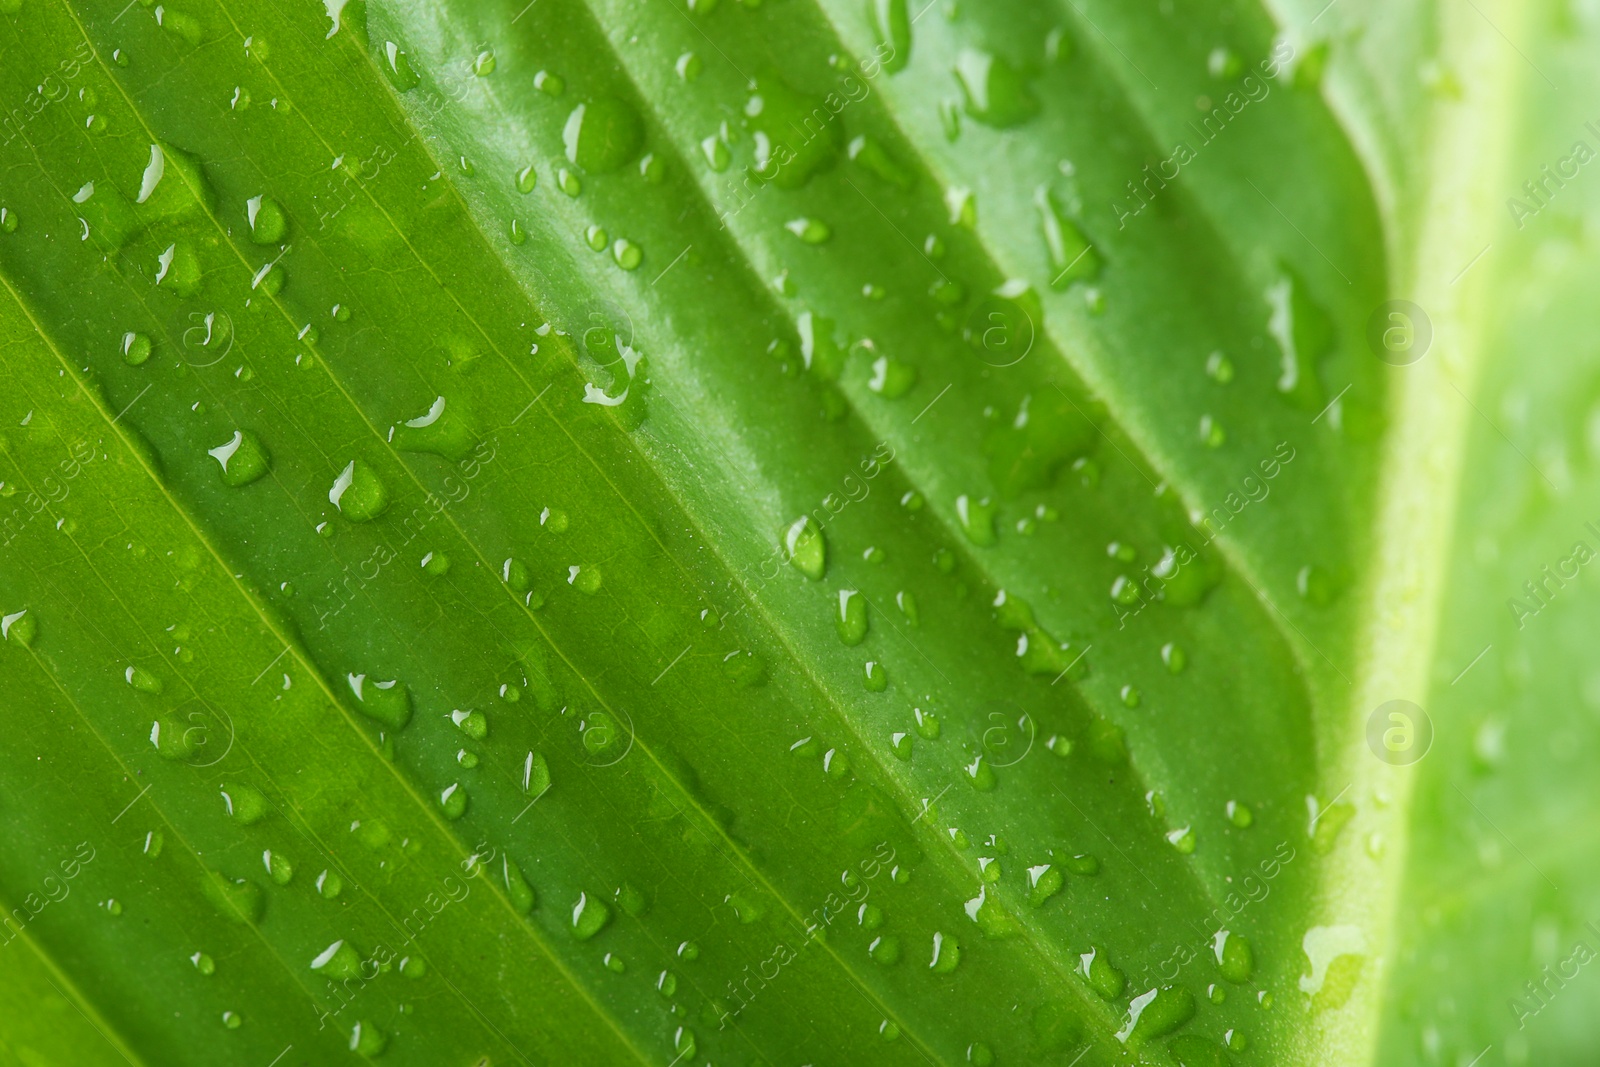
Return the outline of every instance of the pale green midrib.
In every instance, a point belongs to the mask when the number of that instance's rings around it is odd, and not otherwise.
[[[19,307],[28,318],[35,331],[78,387],[90,400],[96,411],[107,423],[124,449],[133,456],[140,467],[166,498],[168,504],[177,515],[181,517],[200,543],[204,545],[215,562],[224,569],[240,594],[273,635],[291,651],[293,655],[316,681],[318,686],[333,705],[337,707],[348,724],[375,755],[380,763],[390,767],[392,773],[415,803],[424,810],[443,836],[454,842],[455,838],[441,823],[432,806],[428,804],[410,788],[409,782],[394,769],[392,764],[382,758],[366,733],[351,719],[349,713],[331,690],[322,676],[307,659],[305,654],[276,627],[270,616],[257,605],[243,585],[240,577],[229,568],[210,542],[184,511],[170,496],[138,450],[132,447],[112,420],[100,397],[90,390],[44,331],[41,325],[26,306],[4,273],[0,271],[0,284],[4,285]],[[290,799],[290,794],[282,789],[271,775],[250,755],[250,762],[262,776],[263,780],[273,784],[295,812],[296,818],[289,820],[307,839],[314,842],[324,855],[335,856],[335,852],[304,820],[304,816]],[[352,882],[362,893],[377,911],[385,917],[396,932],[403,932],[403,927],[385,905],[374,896],[359,879],[351,878]],[[525,930],[558,971],[565,974],[565,967],[545,943],[541,933],[529,923],[517,922]],[[86,552],[74,541],[90,570],[107,590],[113,600],[121,607],[143,634],[143,628],[131,611],[110,589]],[[493,879],[488,879],[495,896],[517,920],[521,919],[499,888],[494,885]],[[482,1013],[471,1000],[454,990],[468,1009],[481,1017]],[[515,1045],[496,1031],[497,1035],[520,1058],[527,1059]],[[239,751],[248,754],[248,749],[240,744]],[[286,968],[292,969],[287,961],[283,961]],[[191,852],[198,857],[198,852],[190,847]],[[172,825],[164,814],[162,819]],[[197,694],[190,686],[190,691],[198,698]],[[596,1008],[597,1014],[605,1015]],[[276,958],[276,950],[271,950]],[[56,682],[57,688],[62,687]]]
[[[521,920],[499,887],[494,885],[496,899],[519,920],[518,925],[524,928],[568,984],[578,992],[584,1001],[588,1003],[595,1012],[605,1020],[608,1026],[641,1062],[648,1062],[644,1052],[634,1044],[631,1037],[622,1027],[620,1019],[614,1017],[612,1013],[603,1009],[594,999],[586,985],[578,981],[576,977],[554,951],[545,942],[541,932],[533,924]],[[667,772],[666,768],[643,741],[636,739],[641,750],[647,754],[665,781],[671,782],[691,808],[712,831],[713,835],[721,838],[729,850],[733,852],[756,879],[772,893],[773,897],[781,902],[792,917],[797,919],[801,917],[787,898],[776,890],[761,872],[737,846],[727,834],[723,827],[710,817],[697,800],[676,777]],[[246,591],[245,594],[248,601],[276,635],[294,650],[295,656],[317,680],[319,685],[328,697],[339,709],[348,724],[360,734],[369,747],[376,751],[366,733],[351,719],[349,713],[333,693],[319,672],[315,670],[304,651],[278,633],[272,622]],[[409,464],[394,451],[385,438],[367,419],[363,410],[357,405],[340,380],[334,376],[326,360],[319,361],[328,374],[330,381],[334,384],[351,408],[368,428],[372,435],[393,455],[397,462],[407,473],[411,480],[421,492],[427,493],[426,487],[422,486]],[[610,706],[591,685],[585,675],[574,666],[526,606],[522,604],[522,609],[532,621],[534,626],[578,678],[582,679],[585,686],[602,706],[609,709]],[[860,991],[881,1008],[889,1018],[895,1018],[896,1014],[874,994],[856,977],[852,968],[829,946],[824,943],[824,947],[828,955],[832,957],[856,987]],[[433,807],[417,796],[408,779],[391,764],[381,760],[381,755],[379,760],[390,766],[391,771],[420,807],[424,808],[430,821],[434,822],[453,843],[456,839],[446,825],[440,822],[438,814]],[[382,212],[415,258],[427,268],[430,274],[445,292],[451,292],[437,276],[423,258],[418,254],[410,242],[389,217],[386,211],[371,196],[370,189],[367,194],[379,211]],[[207,547],[217,562],[226,568],[226,564],[219,553],[201,533],[185,510],[168,495],[169,503],[183,517],[190,527]],[[227,228],[223,226],[207,206],[206,214],[248,272],[249,266]],[[515,370],[514,364],[506,358],[474,317],[456,301],[452,291],[451,297],[466,318],[474,324],[499,357]],[[456,522],[446,513],[448,520],[464,543],[470,547],[483,565],[493,572],[493,567],[482,553]],[[148,135],[155,139],[154,133],[145,122],[141,113],[122,85],[113,76],[111,79],[133,113],[138,116]],[[611,484],[604,470],[567,434],[574,446],[579,450],[602,477],[606,478],[607,484]],[[90,40],[82,24],[72,9],[70,0],[62,0],[63,6],[73,18],[85,40]],[[294,323],[286,308],[274,297],[272,301],[292,328]],[[190,190],[203,206],[206,201],[199,190]],[[99,55],[99,50],[95,50],[96,59],[109,76],[110,73]],[[654,529],[639,516],[641,524],[654,535]],[[613,490],[619,498],[627,500],[626,495],[621,493],[613,484]],[[235,33],[239,35],[239,30],[230,13],[229,18]],[[364,51],[360,53],[366,62],[371,63],[371,58]],[[244,588],[240,583],[237,575],[233,579],[243,593]],[[741,1029],[740,1034],[741,1038],[748,1042],[749,1038]],[[902,1027],[902,1033],[909,1037],[910,1033],[908,1028]],[[306,119],[308,128],[316,132],[315,127]],[[913,1038],[913,1042],[921,1050],[921,1043]],[[44,337],[42,329],[36,323],[35,327]],[[329,855],[334,854],[324,846]],[[559,420],[551,419],[559,425]],[[435,157],[434,164],[439,163]],[[628,507],[632,508],[631,500]],[[562,432],[566,433],[564,425]],[[141,456],[140,461],[142,466],[143,461]],[[318,139],[322,140],[319,132]],[[164,485],[161,490],[165,493]],[[272,78],[276,83],[276,76]],[[188,181],[186,175],[183,180]],[[234,573],[230,570],[230,576]]]
[[[971,545],[946,514],[935,507],[933,512],[949,543],[957,546],[957,552],[994,588],[999,589],[1005,587],[992,572],[985,560],[973,551]],[[657,125],[665,131],[666,127],[659,117],[659,110],[634,80],[629,67],[609,36],[599,31],[600,21],[592,6],[592,0],[583,0],[583,6],[589,15],[596,37],[606,42],[620,70],[627,79],[637,98],[648,103],[652,111],[657,113]],[[742,241],[731,237],[727,242],[734,249],[738,266],[750,277],[759,281],[760,275]],[[1194,884],[1202,896],[1211,902],[1213,908],[1220,907],[1222,900],[1190,861],[1184,868],[1190,875]],[[874,429],[873,423],[848,391],[841,389],[841,394],[847,400],[851,417],[864,428]],[[844,39],[819,2],[814,1],[814,6],[819,18],[830,30],[842,53],[848,52]],[[874,759],[883,774],[891,780],[895,778],[892,767],[867,744],[852,727],[852,731],[866,750],[874,753]],[[882,111],[908,146],[915,146],[915,141],[908,137],[890,108],[886,106]],[[793,314],[786,306],[775,303],[768,298],[768,308],[794,327]],[[1055,345],[1067,371],[1074,379],[1068,385],[1080,385],[1082,380],[1077,371],[1066,359],[1063,348]],[[979,237],[979,244],[983,249],[989,265],[998,271],[997,262],[988,244]],[[679,164],[685,164],[678,142],[668,136],[667,144]],[[694,185],[702,205],[709,209],[711,205],[706,191],[697,179]],[[782,632],[783,628],[778,626],[771,611],[763,608],[762,612],[773,632]],[[1087,706],[1095,707],[1095,703],[1085,691],[1074,685],[1074,690]],[[933,167],[919,150],[913,155],[930,175]],[[816,674],[808,671],[814,685],[825,693],[829,689]],[[1119,423],[1111,428],[1131,444],[1135,443],[1123,433]],[[921,486],[907,473],[907,482],[916,488]],[[1140,782],[1145,781],[1130,760],[1135,776]],[[948,840],[940,837],[942,847],[953,850]],[[1295,655],[1293,644],[1285,638],[1284,645]],[[766,287],[758,284],[753,288],[766,295]],[[1273,623],[1273,629],[1283,637],[1282,627]],[[685,173],[696,174],[696,169],[684,166]],[[785,639],[784,646],[793,650],[793,642]],[[1142,447],[1138,459],[1147,459]],[[1105,431],[1096,424],[1095,429],[1104,435]],[[759,603],[754,597],[746,596],[749,601]],[[1311,706],[1308,692],[1305,705]],[[1022,921],[1018,924],[1026,928],[1028,922]],[[804,662],[803,658],[796,655],[797,661]],[[1068,964],[1067,974],[1074,969]],[[1098,1008],[1098,1001],[1090,1001]],[[880,611],[879,615],[889,616]],[[1074,979],[1071,984],[1078,985]],[[962,864],[962,870],[968,869]]]
[[[1430,119],[1425,168],[1429,213],[1416,223],[1417,249],[1390,249],[1408,291],[1433,317],[1435,344],[1425,358],[1405,369],[1391,400],[1391,431],[1385,445],[1368,604],[1357,698],[1342,723],[1330,722],[1344,737],[1324,768],[1331,778],[1349,777],[1359,797],[1383,788],[1391,797],[1386,809],[1354,819],[1324,866],[1319,918],[1336,922],[1354,911],[1379,931],[1370,977],[1362,978],[1348,1006],[1296,1051],[1301,1064],[1373,1063],[1386,1010],[1385,987],[1394,962],[1400,885],[1409,861],[1410,806],[1416,770],[1385,767],[1366,752],[1365,717],[1378,703],[1396,696],[1427,698],[1448,553],[1434,548],[1453,539],[1469,414],[1451,384],[1459,381],[1469,394],[1475,387],[1487,301],[1482,296],[1484,272],[1475,271],[1458,291],[1449,280],[1482,249],[1483,231],[1493,214],[1481,211],[1504,185],[1502,170],[1514,104],[1526,79],[1519,54],[1505,47],[1502,32],[1514,39],[1526,7],[1514,0],[1481,10],[1488,0],[1454,0],[1439,10],[1441,53],[1478,75],[1464,84],[1460,104],[1436,99]],[[1358,842],[1376,824],[1388,840],[1378,879]],[[1406,232],[1393,218],[1386,221],[1392,232]]]

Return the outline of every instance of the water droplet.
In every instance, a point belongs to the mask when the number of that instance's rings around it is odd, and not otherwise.
[[[565,194],[571,198],[577,198],[582,193],[582,184],[577,174],[567,168],[563,167],[558,169],[556,176],[557,187]]]
[[[1276,384],[1279,392],[1294,405],[1304,410],[1316,410],[1324,404],[1323,391],[1318,376],[1318,362],[1331,346],[1333,337],[1331,319],[1306,296],[1306,284],[1291,270],[1283,267],[1283,273],[1264,293],[1270,312],[1266,330],[1278,346],[1280,358],[1280,375]]]
[[[941,730],[939,719],[936,714],[917,707],[913,711],[917,731],[924,739],[933,740],[939,737]]]
[[[939,932],[934,932],[932,940],[932,952],[929,968],[934,974],[947,974],[953,972],[960,963],[960,947],[957,939]]]
[[[621,269],[630,271],[635,269],[642,263],[643,251],[637,244],[625,238],[619,238],[612,245],[612,257]]]
[[[838,610],[835,620],[836,630],[841,641],[848,646],[858,645],[865,638],[868,627],[867,606],[866,599],[858,590],[846,589],[838,592]]]
[[[209,955],[203,952],[195,952],[190,958],[192,964],[201,975],[209,976],[215,973],[215,962]]]
[[[1173,674],[1182,673],[1187,663],[1187,658],[1182,648],[1174,643],[1169,642],[1163,645],[1160,651],[1161,657],[1169,672]]]
[[[568,567],[568,583],[581,592],[592,595],[598,591],[602,583],[602,576],[598,567],[591,565],[574,565]]]
[[[270,457],[260,439],[250,431],[236,430],[230,440],[206,452],[222,466],[220,474],[223,484],[232,487],[242,487],[255,481],[266,473],[270,463]]]
[[[919,625],[920,617],[917,602],[913,594],[908,591],[902,590],[895,593],[895,602],[907,624],[914,627]]]
[[[1193,1017],[1195,1010],[1194,998],[1186,988],[1173,986],[1164,986],[1147,991],[1132,1000],[1121,1030],[1116,1035],[1119,1040],[1136,1049],[1147,1041],[1166,1035],[1181,1027]]]
[[[913,738],[907,732],[896,732],[891,735],[891,749],[897,758],[903,761],[910,761],[913,750]]]
[[[1253,952],[1249,942],[1242,937],[1227,930],[1221,930],[1214,936],[1213,949],[1219,971],[1226,980],[1235,984],[1242,984],[1250,980],[1253,974],[1254,964]]]
[[[957,516],[964,533],[973,544],[980,546],[991,546],[996,543],[995,520],[997,508],[988,498],[975,499],[967,494],[959,495],[955,501]]]
[[[1230,822],[1235,826],[1242,829],[1250,827],[1253,823],[1253,812],[1248,806],[1239,801],[1229,800],[1225,806],[1225,813]]]
[[[571,933],[580,941],[589,940],[602,930],[610,920],[610,909],[602,900],[588,897],[586,893],[581,892],[571,911],[570,927]]]
[[[1055,864],[1043,864],[1027,868],[1030,890],[1029,902],[1034,907],[1039,907],[1063,889],[1066,880],[1060,869]]]
[[[493,48],[480,51],[474,58],[472,68],[475,76],[482,78],[492,74],[496,68],[497,62]]]
[[[202,273],[198,258],[192,247],[185,243],[173,243],[159,254],[155,279],[156,284],[167,288],[184,297],[193,296],[199,289]]]
[[[1052,289],[1064,290],[1076,281],[1095,278],[1101,269],[1099,257],[1074,221],[1065,213],[1047,186],[1041,185],[1035,191],[1035,201],[1052,274],[1050,285]]]
[[[362,712],[394,730],[402,729],[409,720],[411,713],[411,700],[408,687],[396,680],[380,681],[369,680],[367,674],[347,674],[347,682]]]
[[[893,1041],[898,1039],[901,1032],[899,1026],[891,1020],[885,1019],[880,1022],[879,1033],[883,1040],[888,1041]]]
[[[1226,384],[1232,381],[1235,373],[1234,365],[1221,351],[1214,351],[1207,357],[1206,370],[1207,375],[1219,383]]]
[[[274,244],[281,240],[287,230],[287,218],[281,206],[273,199],[262,194],[246,200],[247,217],[252,239],[256,244]]]
[[[1348,925],[1311,927],[1303,937],[1302,948],[1311,967],[1311,973],[1299,977],[1299,989],[1311,997],[1313,1011],[1337,1009],[1347,1001],[1359,978],[1367,950],[1365,935],[1359,927]]]
[[[293,867],[290,861],[280,853],[272,850],[265,850],[262,857],[264,866],[271,880],[276,884],[281,886],[289,884],[293,876]]]
[[[749,93],[744,109],[745,122],[752,133],[754,176],[780,188],[792,190],[802,187],[816,174],[831,167],[838,157],[842,139],[836,114],[823,101],[801,93],[774,76],[759,75]]]
[[[1126,980],[1122,973],[1109,962],[1103,949],[1093,947],[1087,952],[1079,956],[1079,972],[1098,995],[1107,1000],[1113,1000],[1120,996],[1126,984]]]
[[[15,212],[8,208],[0,207],[0,232],[8,233],[12,233],[16,231],[18,224],[18,218]]]
[[[497,870],[490,876],[498,883],[498,887],[503,890],[510,905],[519,914],[527,915],[536,904],[536,893],[524,877],[517,864],[503,853],[499,859]]]
[[[142,847],[143,854],[152,859],[160,856],[164,843],[164,835],[159,831],[148,831]]]
[[[223,1011],[221,1018],[224,1026],[229,1029],[238,1029],[242,1024],[242,1018],[238,1013],[231,1010]]]
[[[420,560],[420,565],[427,574],[434,576],[440,576],[449,572],[450,562],[447,554],[437,551],[430,551]]]
[[[986,761],[982,755],[978,755],[969,763],[963,766],[963,770],[973,788],[981,792],[993,791],[997,784],[997,776],[992,766]]]
[[[356,459],[347,464],[330,489],[328,498],[349,521],[360,523],[375,519],[387,509],[389,502],[387,488],[375,470],[363,461]]]
[[[679,77],[686,83],[691,83],[697,80],[703,68],[703,64],[699,57],[693,52],[685,52],[678,57],[675,63],[675,69]]]
[[[141,365],[148,360],[152,351],[152,344],[149,337],[141,333],[131,331],[123,333],[121,348],[122,357],[127,364],[135,366]]]
[[[459,782],[448,786],[440,792],[438,799],[439,807],[447,819],[454,820],[460,818],[465,812],[468,800],[466,792]]]
[[[703,139],[700,143],[702,153],[712,171],[718,173],[725,171],[731,162],[731,156],[725,143],[720,135],[712,135]]]
[[[37,625],[35,617],[29,614],[27,608],[23,610],[0,617],[0,638],[15,641],[25,647],[31,647],[37,633]]]
[[[457,709],[452,711],[450,717],[455,725],[474,740],[481,740],[486,736],[488,729],[488,721],[481,711]]]
[[[351,1051],[368,1058],[375,1058],[387,1048],[387,1035],[368,1020],[361,1020],[353,1025],[348,1045]]]
[[[1185,826],[1168,832],[1165,836],[1169,843],[1180,853],[1185,855],[1192,854],[1196,847],[1196,835],[1191,827]]]
[[[882,68],[892,73],[903,68],[911,55],[913,21],[909,15],[906,0],[872,0],[870,9],[879,44],[876,54],[881,56]]]
[[[1306,564],[1297,572],[1296,581],[1297,589],[1303,598],[1314,605],[1324,607],[1333,602],[1341,591],[1341,584],[1331,572],[1315,564]]]
[[[987,1045],[981,1042],[975,1042],[966,1049],[966,1061],[976,1067],[992,1067],[995,1061],[994,1054]]]
[[[977,924],[986,937],[993,939],[1005,939],[1015,936],[1020,930],[1018,924],[991,895],[989,886],[981,886],[978,896],[964,902],[964,909],[968,917]]]
[[[1129,683],[1121,687],[1119,694],[1121,700],[1124,705],[1130,708],[1138,707],[1141,701],[1141,696],[1137,688]]]
[[[880,663],[876,661],[866,661],[864,664],[863,683],[864,688],[870,692],[884,692],[888,685],[888,678],[886,668]]]
[[[316,877],[315,886],[319,894],[326,899],[336,899],[342,891],[342,879],[337,872],[325,869]]]
[[[821,580],[826,566],[826,541],[821,530],[808,515],[803,515],[789,526],[783,535],[784,549],[790,563],[810,580]]]
[[[462,460],[471,450],[479,436],[467,409],[461,401],[449,401],[442,394],[433,400],[427,411],[420,415],[391,426],[387,438],[398,450],[434,454],[455,462]]]
[[[590,173],[607,173],[620,168],[635,159],[643,141],[643,124],[632,106],[616,98],[602,97],[579,105],[570,113],[563,131],[563,141],[567,159]]]
[[[344,939],[339,939],[330,944],[310,962],[310,969],[327,978],[336,982],[359,977],[362,959],[354,946]]]
[[[263,793],[254,787],[244,783],[233,783],[222,786],[220,793],[227,814],[240,824],[249,825],[258,822],[269,812],[269,805]]]
[[[799,217],[784,223],[786,229],[807,244],[818,245],[827,241],[831,236],[831,230],[826,223],[818,219],[810,217]]]
[[[560,75],[544,70],[540,70],[533,76],[533,83],[536,89],[552,97],[558,97],[564,93],[565,81]]]
[[[879,356],[872,364],[872,376],[868,382],[868,388],[886,399],[897,399],[903,396],[914,386],[918,375],[915,367],[907,363],[884,356]]]
[[[384,71],[390,82],[398,92],[405,93],[416,87],[421,80],[412,66],[406,53],[394,42],[390,41],[385,43],[383,52],[385,60]]]
[[[124,673],[127,684],[140,691],[152,694],[160,694],[163,690],[163,685],[158,677],[140,667],[134,666],[128,666]]]
[[[530,164],[515,173],[515,185],[518,191],[523,194],[531,194],[537,186],[537,174],[534,164]]]

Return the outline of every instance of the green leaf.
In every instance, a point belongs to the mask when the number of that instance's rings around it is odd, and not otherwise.
[[[0,589],[0,818],[0,1049],[15,1063],[431,1063],[1516,1064],[1592,1059],[1593,847],[1596,684],[1587,662],[1599,468],[1585,310],[1600,259],[1591,236],[1595,22],[1581,5],[1348,0],[1151,7],[1081,2],[472,0],[95,6],[76,0],[0,0]]]

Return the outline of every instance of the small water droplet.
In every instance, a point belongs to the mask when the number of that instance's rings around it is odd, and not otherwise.
[[[813,245],[819,245],[827,241],[831,236],[831,229],[824,221],[811,217],[798,217],[785,223],[785,228],[805,243]]]
[[[345,518],[353,522],[366,522],[378,517],[387,509],[389,501],[387,488],[376,471],[362,460],[357,459],[349,462],[335,481],[328,494],[329,501],[337,507]]]
[[[416,87],[420,82],[420,78],[412,66],[407,55],[396,43],[390,41],[385,43],[383,53],[385,61],[384,72],[393,86],[398,92],[405,93]]]
[[[929,968],[934,974],[947,974],[953,972],[959,964],[961,953],[958,940],[941,932],[934,932],[932,940],[932,953]]]
[[[1226,980],[1235,984],[1242,984],[1249,981],[1253,974],[1254,964],[1253,952],[1249,942],[1239,935],[1223,929],[1214,936],[1213,949],[1219,971]]]
[[[256,481],[266,473],[270,464],[270,457],[260,439],[250,431],[236,430],[231,439],[216,447],[208,450],[207,454],[217,460],[221,467],[220,475],[223,484],[232,487],[241,487]]]
[[[460,783],[452,783],[440,792],[438,802],[441,810],[448,819],[453,820],[460,818],[466,811],[468,799],[466,792]]]
[[[821,530],[808,515],[803,515],[787,528],[783,536],[784,549],[789,562],[810,580],[821,580],[826,566],[826,541]]]
[[[1113,1000],[1120,996],[1125,986],[1126,980],[1122,973],[1109,962],[1103,949],[1091,947],[1089,951],[1079,956],[1079,972],[1098,995],[1107,1000]]]

